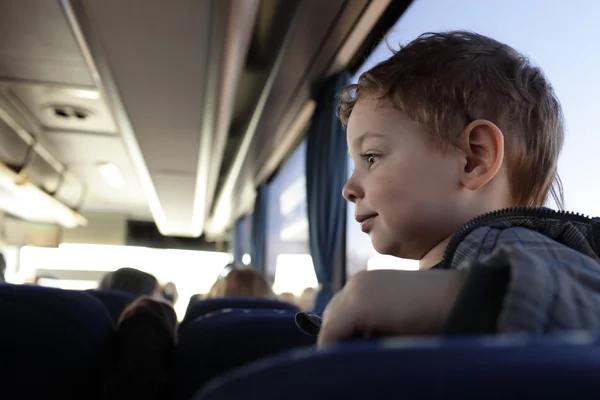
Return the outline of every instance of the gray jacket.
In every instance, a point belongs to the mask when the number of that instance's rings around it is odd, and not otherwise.
[[[505,332],[547,333],[568,330],[600,330],[600,218],[591,219],[578,214],[556,211],[545,208],[514,208],[489,213],[476,218],[465,225],[454,235],[447,249],[442,267],[446,269],[464,270],[467,275],[465,284],[445,326],[444,334],[473,334]]]

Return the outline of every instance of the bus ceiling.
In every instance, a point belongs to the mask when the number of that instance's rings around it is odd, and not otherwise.
[[[316,107],[310,96],[316,83],[350,66],[374,36],[381,37],[386,14],[402,12],[410,2],[385,0],[200,0],[191,2],[183,0],[11,0],[0,2],[0,20],[4,36],[0,50],[0,162],[39,192],[51,197],[56,213],[70,212],[82,221],[78,212],[117,214],[136,221],[155,222],[160,234],[222,240],[237,217],[252,210],[257,184],[269,178],[298,142]],[[21,153],[33,144],[46,163],[22,177],[19,171],[25,161]],[[51,189],[60,183],[65,194],[60,197]],[[67,226],[52,216],[40,219]]]

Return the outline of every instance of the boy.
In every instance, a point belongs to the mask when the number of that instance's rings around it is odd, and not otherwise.
[[[361,76],[357,85],[351,85],[342,92],[339,114],[347,129],[348,149],[356,167],[342,192],[347,200],[356,204],[356,219],[380,253],[420,260],[420,272],[378,271],[357,273],[340,293],[334,297],[325,312],[319,336],[320,346],[357,335],[460,334],[480,334],[502,332],[544,333],[572,329],[598,329],[600,325],[600,221],[543,208],[557,181],[557,161],[565,135],[561,107],[542,71],[510,47],[482,35],[466,32],[424,34],[386,60]]]

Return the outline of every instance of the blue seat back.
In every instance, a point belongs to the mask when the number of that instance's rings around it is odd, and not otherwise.
[[[284,399],[288,400],[353,399],[379,398],[384,399],[514,399],[560,398],[597,399],[600,388],[600,346],[593,344],[591,338],[574,337],[570,340],[540,339],[524,340],[523,336],[509,337],[486,338],[479,340],[390,340],[379,342],[360,342],[338,346],[322,351],[301,351],[278,356],[249,365],[210,382],[193,398],[197,400],[230,400],[254,398],[265,400]]]
[[[2,365],[0,377],[2,398],[46,399],[51,398],[93,398],[100,395],[108,373],[108,357],[113,330],[112,322],[105,308],[101,302],[87,293],[34,286],[0,284],[0,357]]]
[[[114,324],[116,324],[120,316],[124,309],[136,299],[134,295],[126,292],[107,290],[89,290],[88,292],[102,302],[108,311]]]
[[[292,304],[276,300],[256,298],[234,297],[228,297],[226,298],[218,298],[202,300],[194,302],[190,302],[184,319],[181,324],[184,325],[197,318],[213,312],[225,309],[257,309],[288,310],[299,311],[298,307]]]
[[[294,318],[295,311],[270,310],[252,310],[230,309],[209,314],[196,319],[184,327],[180,327],[178,344],[176,350],[176,378],[175,383],[179,393],[178,398],[188,398],[210,379],[232,369],[273,354],[295,348],[313,345],[316,338],[303,334],[296,326]]]

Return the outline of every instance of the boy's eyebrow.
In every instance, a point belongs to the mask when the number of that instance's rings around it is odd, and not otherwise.
[[[378,132],[371,131],[367,131],[363,133],[357,140],[358,145],[361,146],[362,144],[366,139],[372,137],[385,138],[387,137],[383,134]]]
[[[372,137],[385,138],[387,137],[383,134],[378,132],[372,131],[367,131],[363,133],[358,137],[358,138],[353,141],[358,147],[362,146],[362,144],[367,138]],[[350,150],[350,146],[348,146],[348,155],[352,158]]]

